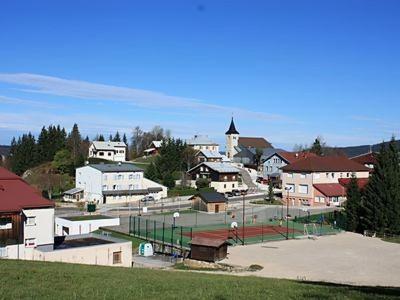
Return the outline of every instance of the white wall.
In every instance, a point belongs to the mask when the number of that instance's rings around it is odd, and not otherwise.
[[[29,209],[23,210],[24,215],[28,217],[35,217],[35,225],[28,225],[25,221],[24,226],[24,240],[31,238],[36,238],[36,246],[47,245],[52,245],[54,242],[54,208],[48,208],[44,209]]]
[[[98,170],[92,167],[88,166],[84,166],[76,169],[76,182],[75,187],[84,189],[84,201],[99,201],[99,203],[102,203],[102,173]]]
[[[63,227],[67,227],[69,230],[69,235],[74,235],[87,234],[93,232],[101,227],[108,226],[120,226],[120,221],[119,217],[115,218],[100,219],[92,220],[72,221],[64,218],[56,217],[55,220],[55,231],[56,235],[60,236],[67,235],[63,231]]]

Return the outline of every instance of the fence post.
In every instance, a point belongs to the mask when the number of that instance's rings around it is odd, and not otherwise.
[[[141,220],[139,216],[138,219],[138,236],[141,236],[141,227],[140,229],[141,225],[140,227]]]
[[[181,234],[180,238],[181,254],[183,258],[183,238],[182,240],[183,234],[183,228],[181,225],[180,232],[180,236]]]
[[[132,219],[133,217],[133,235],[136,235],[136,217],[135,216],[131,216]]]
[[[174,232],[174,227],[175,226],[171,225],[171,251],[173,249],[174,241],[174,236],[173,238]]]
[[[154,220],[153,230],[154,238],[153,239],[155,243],[156,240],[156,221]]]
[[[162,252],[165,252],[165,223],[163,223],[162,234]]]
[[[146,242],[148,239],[148,220],[146,217],[145,226],[145,232]]]

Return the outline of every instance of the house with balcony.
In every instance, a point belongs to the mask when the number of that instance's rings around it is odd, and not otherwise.
[[[197,163],[206,162],[222,162],[223,160],[223,154],[222,156],[219,152],[210,150],[200,150],[195,154],[195,158]]]
[[[159,151],[161,147],[163,142],[162,140],[157,140],[159,141],[152,141],[148,148],[144,150],[145,157],[146,156],[154,156],[159,154]]]
[[[109,164],[93,164],[84,166],[76,169],[76,179],[75,188],[83,190],[83,194],[82,201],[94,202],[98,204],[123,203],[128,203],[133,201],[137,201],[148,195],[152,196],[157,200],[167,197],[167,189],[166,187],[144,177],[144,170],[137,167],[131,163],[119,163]]]
[[[107,141],[109,142],[101,141],[92,141],[89,147],[88,158],[97,158],[111,161],[120,162],[126,162],[127,145],[123,142],[117,142]]]
[[[339,206],[346,200],[346,187],[341,182],[345,179],[349,179],[353,176],[363,181],[369,179],[370,169],[360,164],[345,157],[337,156],[330,156],[324,157],[316,156],[312,156],[292,163],[282,167],[283,202],[289,201],[289,205],[294,206],[306,205],[309,206],[324,206],[328,205]]]
[[[29,259],[33,254],[34,249],[46,250],[53,249],[54,239],[54,203],[41,197],[40,192],[30,186],[21,178],[5,169],[0,167],[0,257],[15,259]]]
[[[240,170],[228,163],[218,162],[203,162],[191,169],[187,172],[190,178],[190,182],[191,186],[196,187],[196,181],[201,178],[207,179],[209,183],[209,186],[214,188],[218,193],[232,192],[232,190],[247,190],[247,186],[242,182],[239,171]]]

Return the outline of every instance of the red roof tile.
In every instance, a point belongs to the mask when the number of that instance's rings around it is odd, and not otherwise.
[[[371,152],[369,153],[368,153],[360,155],[350,158],[352,160],[359,163],[364,165],[367,164],[375,164],[377,161],[376,157],[376,153]]]
[[[313,186],[324,195],[327,197],[344,196],[346,196],[346,188],[342,185],[338,183],[329,183],[325,184],[314,184]]]
[[[358,178],[357,181],[358,187],[361,189],[363,189],[367,184],[369,180],[369,178]],[[347,187],[350,182],[351,178],[340,178],[339,181],[340,184],[346,187]]]
[[[302,159],[308,158],[309,157],[313,157],[317,156],[316,154],[309,152],[291,152],[282,151],[278,152],[278,156],[279,155],[287,161],[289,162],[287,163],[293,163]]]
[[[341,156],[324,156],[322,157],[318,156],[313,157],[309,157],[284,166],[282,170],[286,172],[322,172],[347,172],[366,171],[370,171],[370,169],[360,164],[345,157]]]
[[[54,207],[53,202],[45,199],[38,194],[36,189],[35,189],[29,185],[18,176],[0,167],[0,212],[19,212],[25,209],[31,208],[35,208]]]
[[[266,140],[264,138],[258,137],[239,137],[238,144],[248,148],[257,148],[261,149],[268,148],[273,148],[271,144]]]

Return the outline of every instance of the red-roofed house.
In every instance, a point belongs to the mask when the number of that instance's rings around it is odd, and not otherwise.
[[[360,164],[345,157],[337,156],[329,156],[325,157],[311,156],[288,165],[282,168],[282,186],[287,189],[283,193],[283,201],[289,200],[289,205],[309,205],[311,206],[340,205],[346,200],[346,187],[341,182],[347,182],[353,175],[360,180],[360,183],[367,181],[369,177],[370,169]]]
[[[350,159],[363,165],[371,169],[373,169],[377,161],[376,157],[377,155],[378,154],[374,152],[371,152],[363,154],[350,158]]]
[[[30,186],[18,176],[0,167],[0,257],[4,257],[18,259],[24,259],[32,256],[35,248],[43,250],[53,249],[54,239],[54,204],[50,201],[43,198],[38,194],[37,190]]]

